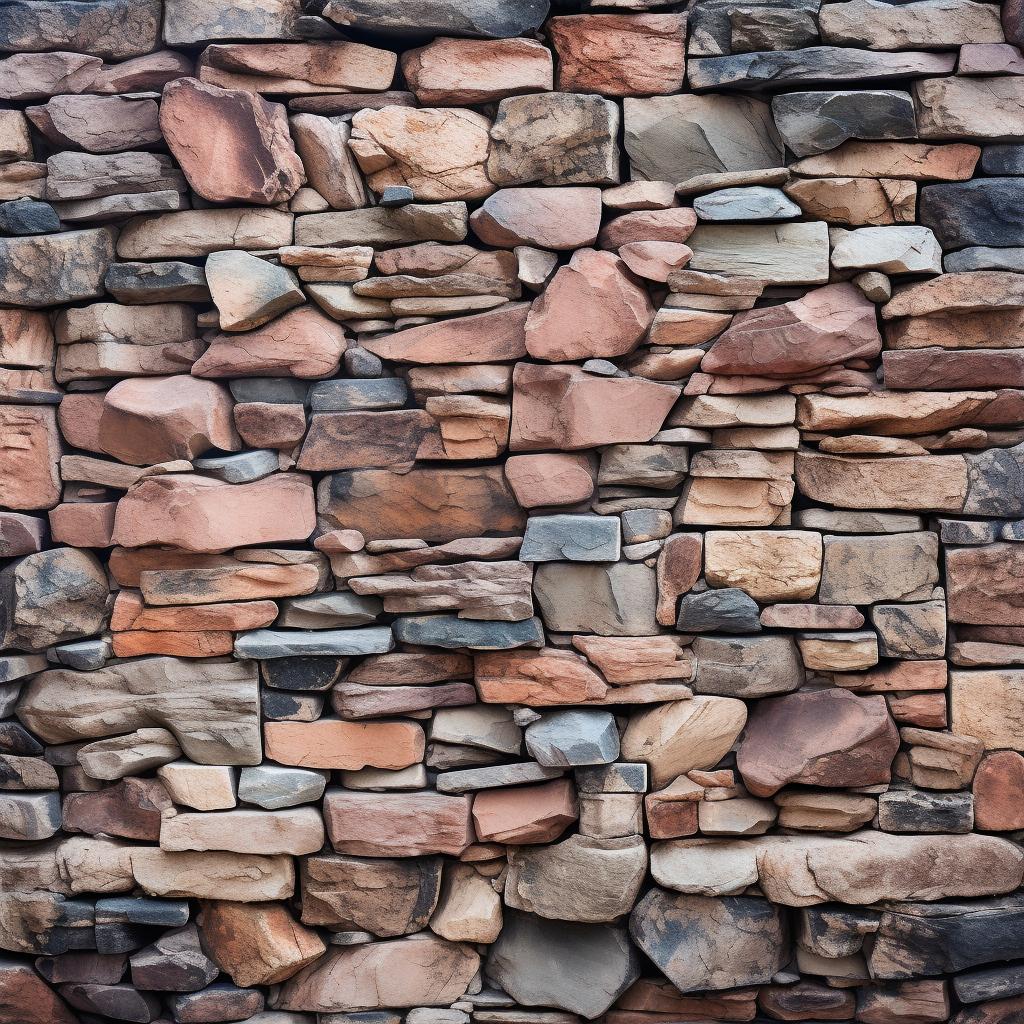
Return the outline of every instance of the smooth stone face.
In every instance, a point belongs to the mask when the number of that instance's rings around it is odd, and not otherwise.
[[[591,1019],[603,1013],[640,975],[639,961],[624,929],[603,925],[551,922],[529,914],[515,912],[506,915],[505,924],[497,941],[492,945],[485,969],[486,974],[519,1004],[527,1006],[553,1006]]]
[[[533,516],[528,520],[519,557],[521,561],[532,562],[564,561],[583,562],[613,562],[618,560],[620,553],[620,521],[612,517],[558,515],[554,516]]]
[[[727,989],[745,985],[766,983],[783,966],[788,954],[785,929],[781,912],[766,900],[747,897],[715,898],[674,894],[654,887],[635,907],[630,917],[630,933],[641,948],[680,991]]]
[[[536,246],[545,249],[570,250],[595,243],[600,228],[601,214],[601,190],[589,187],[545,188],[503,188],[490,196],[469,219],[475,235],[484,243],[506,247],[520,245]]]
[[[800,208],[786,197],[785,193],[778,189],[754,186],[747,188],[732,188],[715,191],[694,199],[694,208],[701,220],[718,221],[769,220],[780,220],[800,216]]]
[[[758,604],[742,590],[735,588],[724,588],[695,594],[684,595],[680,602],[676,627],[683,632],[703,632],[718,631],[728,633],[760,632]]]
[[[577,563],[542,563],[534,572],[534,595],[545,626],[554,631],[597,633],[603,636],[652,635],[657,632],[654,620],[656,597],[656,579],[653,571],[641,563],[616,562],[608,565],[589,565]]]
[[[839,788],[864,786],[889,781],[890,765],[900,743],[897,731],[882,697],[859,697],[845,691],[825,690],[791,694],[762,701],[753,710],[737,754],[737,765],[747,787],[755,796],[770,796],[790,782]]]
[[[696,692],[728,697],[755,698],[793,691],[803,683],[804,675],[795,643],[790,637],[782,636],[746,637],[733,638],[697,637],[692,647],[697,661],[693,684]]]
[[[323,772],[269,765],[262,765],[242,769],[238,783],[238,798],[243,802],[255,804],[267,810],[274,810],[317,801],[323,794],[327,781]]]
[[[820,600],[825,604],[864,604],[889,600],[902,601],[931,597],[931,588],[938,580],[938,543],[934,533],[913,532],[886,536],[856,537],[825,537]]]
[[[595,710],[551,711],[525,729],[526,750],[543,766],[558,767],[609,763],[617,758],[619,751],[619,738],[613,716],[607,712]]]

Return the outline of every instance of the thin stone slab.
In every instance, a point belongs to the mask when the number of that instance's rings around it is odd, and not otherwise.
[[[393,648],[394,641],[389,627],[373,627],[367,629],[321,630],[313,632],[295,632],[287,630],[258,630],[239,634],[235,641],[235,652],[239,657],[262,659],[302,656],[352,656],[385,653]]]

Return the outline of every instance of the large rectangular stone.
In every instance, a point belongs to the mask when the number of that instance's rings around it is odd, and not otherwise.
[[[822,221],[773,225],[699,225],[687,241],[694,253],[687,269],[762,280],[772,284],[824,284],[829,280],[829,242],[828,225]]]

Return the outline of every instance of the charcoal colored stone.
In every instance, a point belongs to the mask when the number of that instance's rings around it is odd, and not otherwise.
[[[759,632],[761,628],[759,618],[760,610],[757,603],[743,590],[736,588],[722,588],[684,595],[680,602],[676,628],[682,632],[710,632],[743,633]]]
[[[322,691],[329,690],[339,677],[347,662],[345,658],[300,656],[270,659],[262,661],[260,668],[262,679],[265,685],[276,689],[306,691]]]
[[[958,998],[965,1003],[977,1003],[992,999],[1001,999],[1024,994],[1024,965],[1008,965],[960,974],[953,978],[953,988]]]
[[[413,0],[328,0],[323,6],[323,15],[341,28],[363,29],[398,36],[420,36],[434,34],[491,38],[506,38],[529,33],[539,28],[549,10],[548,0],[472,0],[468,3],[454,0],[429,0],[425,3]]]
[[[152,991],[175,992],[193,992],[201,990],[215,980],[219,973],[217,965],[203,952],[195,925],[190,925],[178,930],[164,933],[151,945],[133,954],[130,958],[132,983],[139,988]]]
[[[533,618],[518,622],[493,622],[465,619],[452,615],[430,615],[415,617],[399,617],[393,624],[395,639],[402,643],[449,648],[468,648],[472,650],[504,650],[522,647],[539,647],[543,645],[544,636],[540,620]]]
[[[337,379],[313,383],[309,390],[309,401],[312,412],[344,412],[360,410],[375,410],[398,409],[405,405],[408,398],[408,387],[402,378],[388,377],[377,379]]]
[[[620,556],[620,525],[617,517],[562,515],[548,516],[533,516],[528,519],[519,558],[525,562],[570,561],[575,562],[616,562]]]
[[[991,177],[962,182],[924,186],[920,192],[920,222],[933,230],[943,248],[950,249],[974,245],[1003,247],[1024,245],[1024,214],[1021,207],[1021,197],[1024,193],[1024,184],[1021,179],[1012,177]]]
[[[974,823],[973,798],[969,793],[935,793],[922,790],[892,790],[879,797],[879,827],[885,831],[897,833],[970,833]]]
[[[182,301],[187,302],[210,302],[210,296],[203,268],[181,261],[159,262],[117,262],[110,264],[104,279],[104,288],[120,302],[130,304]]]
[[[27,199],[19,199],[0,203],[0,233],[12,235],[32,235],[56,232],[60,230],[60,221],[54,208],[48,203]]]

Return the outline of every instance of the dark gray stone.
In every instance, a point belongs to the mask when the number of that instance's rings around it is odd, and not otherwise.
[[[571,767],[614,762],[619,753],[619,737],[614,718],[610,712],[596,709],[572,709],[549,712],[543,715],[540,721],[530,724],[525,731],[526,749],[540,764],[550,767]]]
[[[992,177],[963,182],[928,185],[920,189],[919,222],[931,228],[944,249],[977,246],[1011,247],[1024,245],[1024,181],[1011,177]]]
[[[22,756],[40,756],[45,749],[19,722],[10,720],[0,722],[0,753]]]
[[[398,617],[393,624],[395,638],[401,643],[448,648],[467,648],[475,650],[499,650],[523,647],[542,647],[544,643],[544,631],[540,620],[536,617],[518,622],[506,622],[463,619],[453,615]]]
[[[101,898],[96,901],[96,923],[127,923],[170,928],[183,927],[189,921],[189,904],[186,900],[165,899],[125,896]]]
[[[1002,967],[991,968],[959,975],[953,978],[953,988],[958,998],[964,1003],[974,1003],[992,999],[998,999],[1024,994],[1024,963]]]
[[[963,272],[971,272],[981,270],[1004,270],[1014,272],[1024,272],[1024,247],[996,248],[984,246],[976,246],[947,254],[943,260],[943,268],[946,273]]]
[[[329,772],[267,764],[258,766],[245,767],[241,771],[238,784],[238,799],[244,802],[254,804],[268,810],[275,810],[316,801],[322,796],[329,777]]]
[[[608,516],[559,514],[548,516],[533,516],[528,519],[519,558],[523,562],[569,561],[577,562],[616,562],[621,552],[620,523],[618,517]]]
[[[911,139],[917,136],[915,109],[909,93],[895,90],[861,90],[857,91],[804,92],[782,94],[772,99],[772,111],[777,129],[790,149],[799,157],[819,154],[835,148],[849,139],[874,140]]]
[[[228,982],[217,982],[198,992],[177,995],[168,1001],[175,1020],[182,1022],[243,1021],[264,1010],[264,994],[258,989],[238,987]]]
[[[759,605],[744,591],[737,588],[722,588],[684,595],[680,603],[676,629],[685,632],[757,633],[761,631]]]
[[[127,304],[139,304],[177,301],[194,302],[211,302],[203,268],[182,261],[151,262],[124,262],[111,264],[104,279],[105,288],[120,302]]]
[[[965,456],[968,470],[968,491],[963,510],[966,515],[1011,517],[1019,516],[1024,499],[1024,443],[1005,449],[995,448]]]
[[[485,970],[486,976],[521,1005],[554,1007],[592,1019],[603,1013],[640,976],[639,957],[630,942],[624,928],[548,920],[506,909],[503,928],[498,939],[491,947]]]
[[[300,656],[349,656],[385,653],[394,646],[390,628],[385,626],[358,629],[336,630],[323,630],[310,632],[270,629],[254,630],[236,635],[234,647],[236,656],[243,659],[249,658],[266,659]]]
[[[970,833],[974,825],[973,796],[969,793],[940,793],[916,790],[892,790],[879,796],[878,822],[880,830],[896,833]]]
[[[229,387],[236,402],[243,403],[291,404],[306,404],[309,382],[294,378],[242,378],[229,381]]]
[[[309,392],[310,406],[313,412],[340,412],[360,410],[397,409],[405,405],[408,398],[408,387],[402,378],[371,378],[367,379],[338,379],[317,382],[312,385]]]
[[[817,15],[821,0],[749,0],[741,5],[735,0],[703,0],[700,4],[694,5],[689,15],[689,37],[688,51],[691,57],[721,55],[751,51],[797,49],[818,42]]]
[[[505,38],[532,32],[540,27],[547,15],[550,5],[549,0],[325,0],[316,0],[312,6],[340,28],[363,29],[384,34],[406,36],[447,35],[489,38]]]
[[[987,175],[1024,175],[1024,145],[1014,144],[997,144],[983,147],[981,161],[981,168]]]
[[[261,710],[265,718],[275,721],[315,721],[321,716],[325,703],[325,695],[314,693],[291,693],[267,690],[260,693]]]
[[[60,231],[60,221],[51,204],[25,198],[5,202],[0,203],[0,233],[11,235],[29,235],[51,233]]]
[[[989,521],[955,520],[939,519],[940,533],[940,539],[943,544],[962,546],[976,546],[991,543],[997,540],[1001,523]]]
[[[353,346],[345,351],[343,358],[343,365],[346,372],[355,378],[367,379],[380,377],[383,373],[383,362],[378,356],[359,346]]]
[[[764,899],[749,897],[713,897],[685,895],[653,887],[637,904],[630,916],[630,934],[640,948],[681,992],[728,989],[741,986],[766,984],[788,963],[791,955],[783,910]]]
[[[278,471],[280,467],[279,452],[270,450],[253,450],[229,455],[199,458],[193,461],[194,469],[203,474],[230,483],[245,483],[262,479]]]
[[[83,671],[93,671],[103,667],[112,656],[112,644],[109,638],[99,637],[59,645],[48,650],[47,654],[55,663]]]
[[[131,985],[123,984],[107,985],[91,983],[69,983],[58,987],[59,994],[73,1008],[122,1021],[148,1022],[156,1020],[160,1013],[161,1003],[159,996],[145,992],[140,992]]]
[[[385,186],[379,200],[379,205],[390,207],[397,207],[407,205],[415,200],[415,196],[413,190],[409,186],[395,185]]]
[[[688,81],[694,90],[725,88],[740,89],[754,89],[790,83],[816,84],[910,78],[928,75],[945,75],[953,72],[956,55],[910,51],[890,53],[844,47],[819,46],[793,51],[767,51],[730,56],[697,59],[688,62]]]
[[[524,762],[514,764],[489,766],[444,772],[437,776],[436,787],[439,792],[457,794],[522,784],[540,782],[560,777],[564,774],[564,769],[543,765],[533,762]]]
[[[272,688],[286,690],[309,691],[327,691],[336,682],[347,663],[348,658],[316,657],[299,656],[261,662],[260,668],[263,683]]]
[[[130,957],[132,983],[140,989],[169,992],[194,992],[204,988],[216,979],[220,972],[218,967],[202,950],[197,927],[193,924],[180,929],[163,934],[153,943]]]

